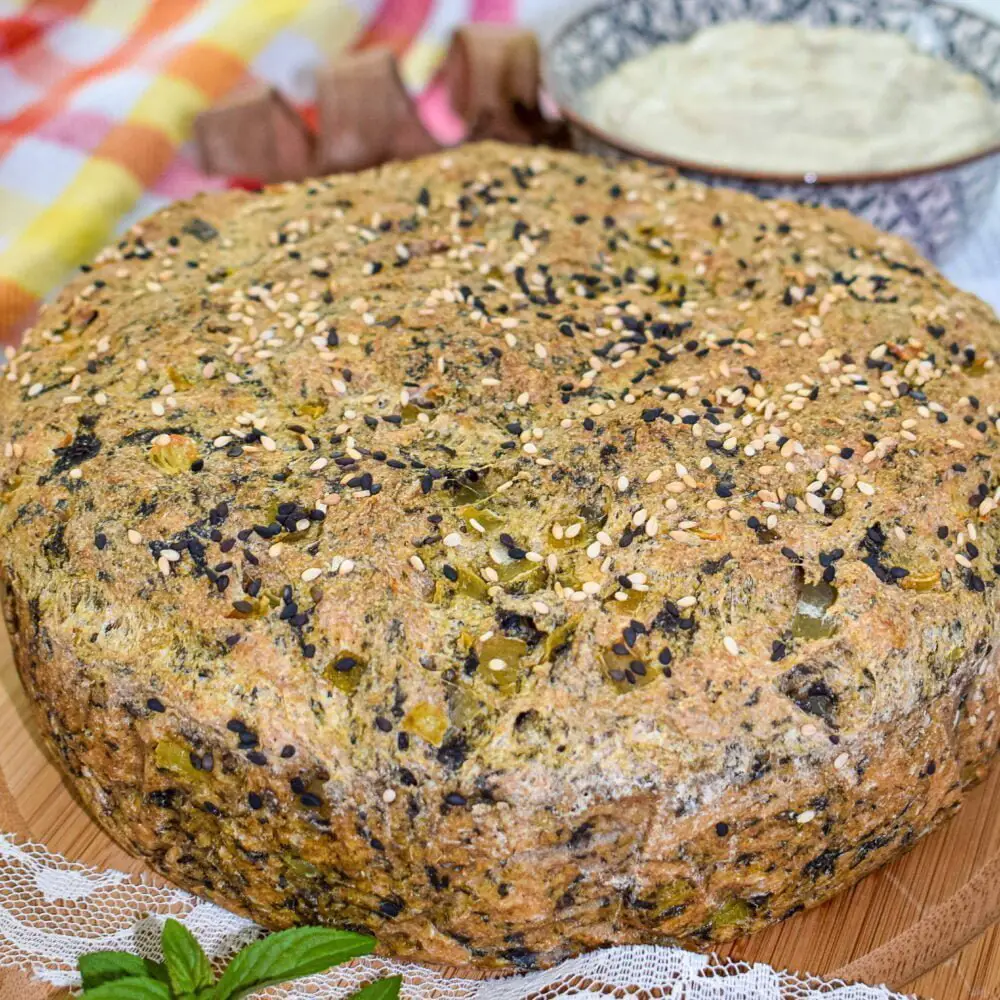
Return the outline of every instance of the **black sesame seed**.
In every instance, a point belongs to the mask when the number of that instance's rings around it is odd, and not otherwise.
[[[468,803],[466,797],[457,792],[451,792],[445,798],[445,802],[450,805],[457,806],[464,806]]]
[[[255,792],[250,792],[248,795],[248,802],[251,808],[255,810],[262,808],[263,804],[263,800],[261,796]]]
[[[386,733],[392,731],[392,725],[389,720],[382,716],[378,716],[375,720],[376,725],[379,730]]]
[[[106,535],[102,533],[98,533],[95,537],[95,545],[98,550],[102,550],[106,548],[107,544],[107,539]]]
[[[718,837],[724,837],[728,835],[729,831],[729,827],[727,823],[723,822],[718,822],[715,826],[715,831]]]
[[[165,712],[165,708],[162,702],[158,698],[152,697],[147,700],[146,704],[148,709],[149,710],[156,713],[161,713]]]
[[[310,792],[306,792],[300,796],[300,801],[302,805],[312,808],[320,807],[322,804],[322,799],[318,796]]]

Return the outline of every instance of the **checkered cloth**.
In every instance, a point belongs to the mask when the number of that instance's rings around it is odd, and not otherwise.
[[[514,0],[0,0],[0,342],[10,342],[72,271],[133,222],[173,200],[233,182],[199,174],[188,143],[195,115],[249,77],[277,85],[311,119],[315,69],[349,46],[389,45],[400,58],[403,78],[412,91],[421,92],[419,106],[426,123],[446,142],[460,137],[436,73],[453,27],[465,21],[514,19]],[[559,5],[559,0],[523,0],[538,18]]]

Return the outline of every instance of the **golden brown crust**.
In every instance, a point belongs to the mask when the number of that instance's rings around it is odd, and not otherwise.
[[[46,735],[102,825],[171,878],[276,928],[305,920],[372,928],[386,951],[439,962],[533,966],[607,943],[719,938],[754,928],[829,896],[909,845],[954,809],[996,748],[998,325],[986,306],[953,287],[907,246],[848,216],[710,190],[647,168],[488,144],[349,177],[177,204],[138,226],[49,308],[12,364],[0,405],[3,428],[0,576],[15,655]]]

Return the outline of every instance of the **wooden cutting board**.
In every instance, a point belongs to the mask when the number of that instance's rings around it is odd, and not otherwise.
[[[930,908],[961,887],[978,867],[1000,851],[1000,767],[996,767],[988,780],[972,791],[957,818],[921,842],[907,855],[866,878],[854,888],[819,907],[751,937],[718,948],[719,954],[825,976],[866,954],[909,927]],[[21,834],[65,856],[91,865],[112,867],[156,879],[141,862],[127,855],[87,817],[39,741],[29,706],[14,669],[6,634],[0,630],[0,767],[11,797],[6,809],[0,787],[0,814],[17,812]],[[1000,997],[1000,930],[996,925],[938,968],[906,985],[908,990],[936,1000],[987,1000]],[[0,970],[0,1000],[32,1000],[59,995],[32,987],[21,974]]]

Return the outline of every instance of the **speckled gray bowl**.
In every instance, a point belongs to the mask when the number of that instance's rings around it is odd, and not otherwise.
[[[679,159],[634,145],[596,126],[581,112],[582,94],[617,66],[661,43],[683,41],[704,27],[728,20],[791,21],[817,26],[846,25],[903,33],[924,51],[939,55],[960,69],[978,77],[995,99],[1000,99],[1000,26],[966,11],[932,0],[602,0],[570,20],[548,44],[545,56],[545,87],[569,124],[575,147],[605,156],[636,157],[672,165],[685,174],[712,185],[729,185],[764,196],[830,205],[854,212],[882,229],[906,237],[933,259],[939,259],[984,216],[1000,176],[1000,142],[971,155],[930,167],[880,173],[825,175],[785,175],[731,170]]]

